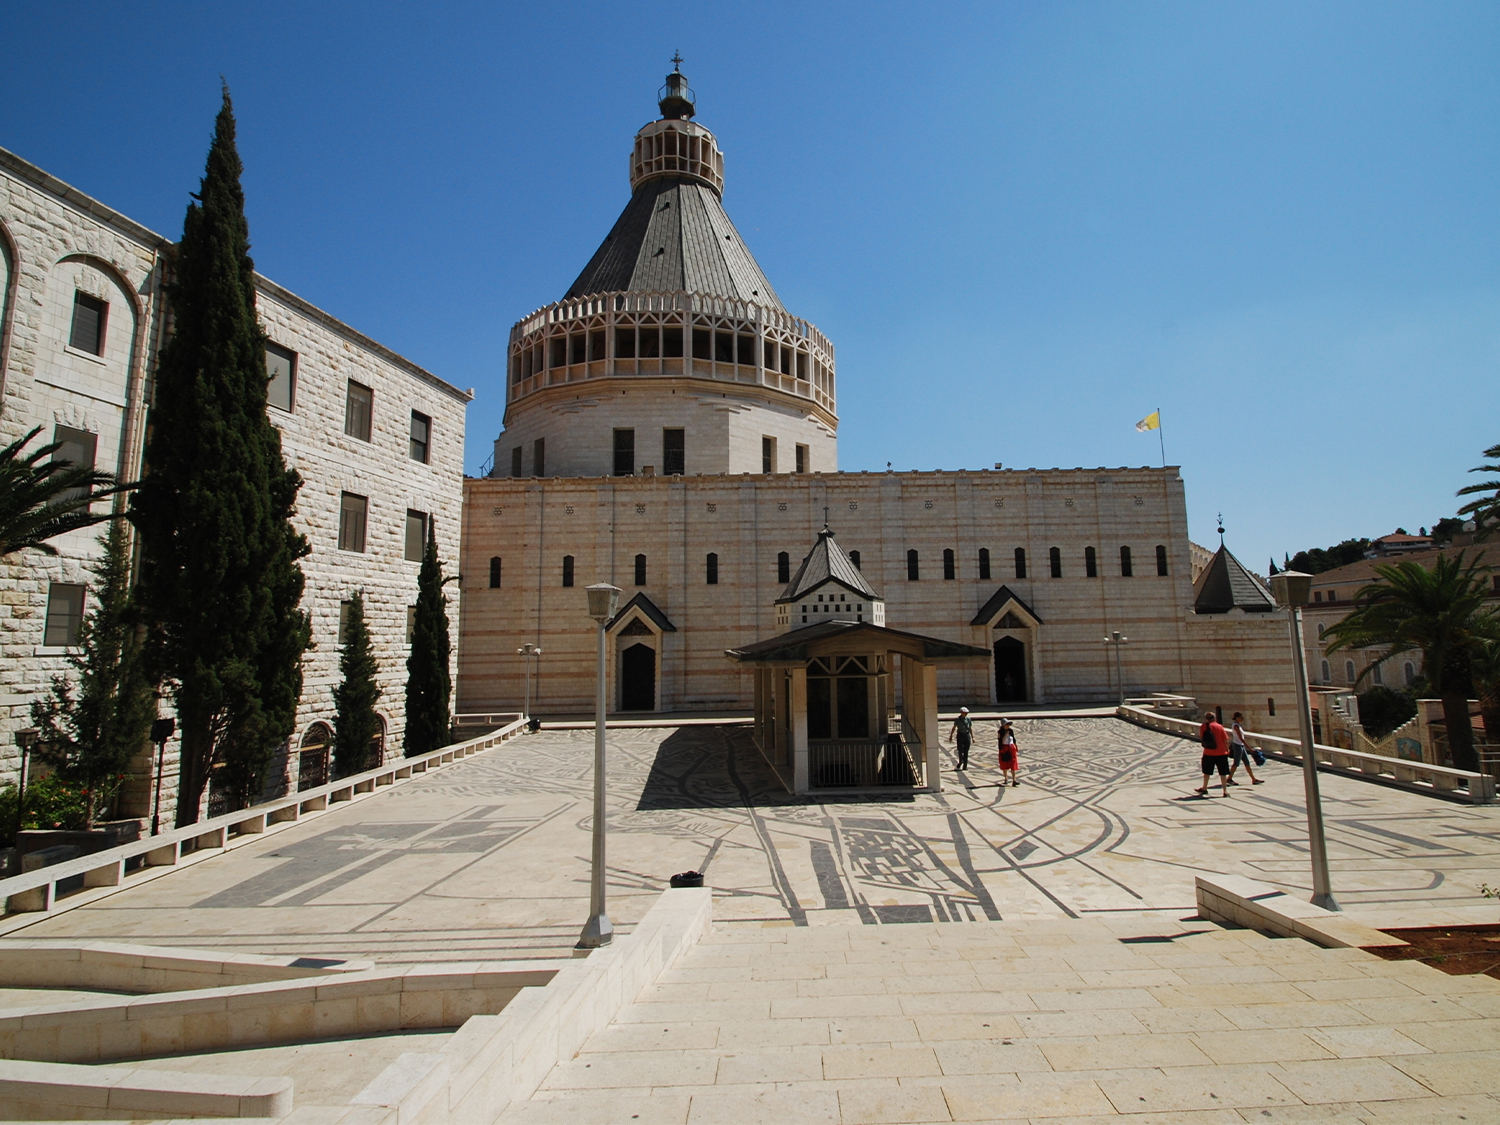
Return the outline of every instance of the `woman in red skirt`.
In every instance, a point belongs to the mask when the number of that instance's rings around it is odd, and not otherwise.
[[[1018,786],[1017,772],[1018,768],[1018,748],[1012,724],[1009,719],[1002,719],[999,731],[999,765],[1002,775],[1001,785],[1006,784],[1006,776],[1008,773],[1011,786]]]

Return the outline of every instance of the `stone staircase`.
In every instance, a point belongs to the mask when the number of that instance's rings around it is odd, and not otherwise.
[[[1334,949],[1169,915],[1115,914],[1077,920],[795,928],[724,922],[547,1078],[531,1101],[511,1107],[501,1120],[508,1123],[834,1122],[1071,1121],[1121,1116],[1152,1123],[1327,1121],[1353,1122],[1500,1121],[1500,1100],[1491,1095],[1500,1066],[1500,980],[1446,975],[1419,963],[1385,962],[1357,949]]]

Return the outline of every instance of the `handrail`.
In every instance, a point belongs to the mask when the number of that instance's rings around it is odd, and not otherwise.
[[[303,812],[325,811],[329,804],[352,799],[497,745],[525,728],[520,718],[504,727],[417,757],[393,759],[382,766],[190,825],[0,880],[0,914],[51,912],[57,904],[57,883],[82,876],[85,888],[120,886],[127,881],[127,861],[142,858],[142,870],[176,864],[185,852],[227,848],[233,829],[241,835],[261,834],[272,824],[297,820]]]
[[[1314,743],[1314,752],[1320,767],[1342,772],[1349,776],[1379,780],[1418,792],[1435,792],[1459,795],[1461,782],[1467,788],[1468,799],[1475,804],[1494,802],[1496,795],[1495,779],[1485,773],[1392,758],[1360,751]],[[1190,738],[1196,738],[1199,725],[1196,721],[1177,719],[1142,708],[1126,705],[1117,708],[1117,716],[1141,726]],[[1246,731],[1247,743],[1283,761],[1302,763],[1301,742],[1283,737]]]

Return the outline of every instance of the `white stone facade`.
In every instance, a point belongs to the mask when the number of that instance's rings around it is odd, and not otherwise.
[[[1176,469],[1131,469],[761,475],[539,480],[468,479],[458,708],[468,712],[517,707],[522,697],[524,668],[515,650],[528,640],[543,648],[532,695],[539,713],[588,712],[593,702],[594,631],[585,613],[584,586],[604,580],[622,588],[622,603],[640,592],[668,619],[670,630],[634,612],[612,629],[610,706],[620,706],[622,655],[627,645],[644,644],[657,652],[655,710],[749,709],[753,698],[753,673],[738,669],[722,653],[780,632],[774,603],[784,587],[779,555],[794,573],[827,517],[845,551],[859,552],[861,572],[884,600],[887,626],[990,649],[1010,637],[1026,655],[1024,698],[1033,703],[1112,701],[1119,689],[1105,635],[1119,629],[1130,638],[1123,654],[1125,691],[1205,692],[1201,702],[1247,712],[1265,730],[1295,725],[1284,617],[1241,613],[1202,618],[1193,613],[1193,583],[1183,486]],[[943,669],[937,685],[943,705],[996,706],[1002,693],[993,662],[988,669]],[[996,605],[988,620],[974,619],[1003,585],[1031,610]],[[707,583],[707,555],[717,554],[717,583]],[[572,558],[573,587],[563,587],[564,555]],[[1122,575],[1122,546],[1131,550],[1131,576]],[[1026,577],[1017,577],[1016,549],[1025,551]],[[637,555],[645,556],[644,584],[635,583]],[[1058,549],[1061,577],[1051,577],[1051,549]],[[1272,719],[1266,701],[1280,695],[1284,702]],[[1158,574],[1157,547],[1165,548],[1166,575]],[[908,551],[917,551],[915,580],[910,578]],[[945,578],[946,552],[953,552],[953,578]],[[981,577],[981,550],[988,551],[988,577]],[[1093,548],[1095,576],[1087,575],[1088,549]]]
[[[464,410],[471,397],[262,277],[257,304],[269,340],[295,354],[295,384],[290,411],[270,407],[289,464],[304,477],[295,522],[313,547],[303,566],[315,648],[308,654],[294,749],[315,721],[331,721],[337,673],[339,603],[363,588],[381,672],[387,754],[399,754],[404,717],[407,610],[415,601],[418,563],[405,558],[408,510],[433,517],[440,555],[449,571],[457,569],[461,531]],[[8,443],[41,425],[40,441],[51,440],[58,425],[95,436],[95,464],[130,480],[139,476],[151,374],[163,334],[162,257],[170,242],[0,149],[0,439]],[[15,774],[14,730],[29,724],[29,704],[65,666],[66,647],[43,645],[51,583],[89,584],[100,527],[57,539],[57,558],[29,550],[0,564],[0,780]],[[101,356],[70,345],[76,293],[108,304]],[[369,498],[366,551],[339,550],[340,494],[347,492]],[[345,411],[350,379],[373,391],[370,441],[345,435]],[[431,419],[425,461],[412,458],[412,411]],[[175,742],[168,747],[162,817],[171,818]]]

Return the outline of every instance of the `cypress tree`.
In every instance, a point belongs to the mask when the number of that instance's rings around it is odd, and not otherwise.
[[[291,733],[302,682],[301,658],[311,643],[308,617],[299,609],[304,579],[297,562],[310,548],[290,522],[301,480],[283,460],[279,433],[267,418],[265,339],[256,317],[256,295],[230,97],[226,86],[197,202],[189,205],[167,292],[174,313],[173,334],[159,357],[146,458],[147,474],[133,504],[133,518],[142,532],[145,554],[141,595],[153,626],[152,651],[176,707],[181,740],[177,825],[194,824],[211,768],[221,760],[236,804],[254,798],[271,754]]]
[[[97,807],[115,790],[134,756],[146,746],[150,725],[156,714],[155,690],[146,670],[141,632],[135,622],[130,587],[131,560],[126,522],[116,517],[100,540],[105,552],[95,570],[96,582],[91,608],[78,629],[78,651],[68,659],[77,676],[76,686],[64,677],[54,677],[48,695],[31,703],[32,722],[40,732],[36,755],[62,780],[83,786],[85,794],[84,828],[92,828]]]
[[[371,744],[378,735],[380,723],[374,708],[382,693],[374,680],[378,670],[365,617],[363,591],[354,593],[345,622],[340,662],[341,682],[334,693],[336,711],[333,750],[335,777],[342,777],[372,767],[368,761]]]
[[[407,664],[408,673],[404,749],[406,756],[420,755],[440,748],[450,742],[450,641],[442,574],[437,554],[434,522],[429,520],[429,533],[419,574],[419,589],[411,651]]]

